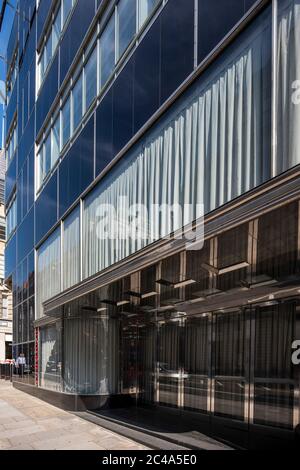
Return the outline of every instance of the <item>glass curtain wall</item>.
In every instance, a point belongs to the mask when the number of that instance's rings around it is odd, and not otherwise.
[[[277,88],[276,92],[277,100],[277,145],[276,174],[279,174],[300,163],[299,150],[300,107],[299,81],[300,77],[300,0],[283,0],[278,2],[278,41],[277,64],[276,76],[277,78]]]
[[[57,294],[61,291],[61,237],[60,228],[55,230],[37,252],[37,308],[36,317],[40,318],[43,314],[42,306],[43,302]]]
[[[80,208],[78,207],[66,219],[63,224],[63,245],[62,252],[63,274],[63,288],[64,290],[76,284],[80,281]]]
[[[151,131],[145,140],[111,171],[109,175],[84,201],[83,229],[84,277],[90,276],[124,258],[155,240],[163,237],[189,223],[201,215],[203,202],[206,213],[255,187],[270,177],[271,166],[270,153],[270,124],[271,96],[269,87],[271,70],[271,19],[269,8],[239,39],[201,79],[190,95],[185,97],[157,128]],[[121,208],[121,197],[126,197],[128,206],[136,204],[146,206],[150,221],[142,220],[144,229],[137,240],[126,233],[126,221],[117,214],[117,222],[111,213],[107,219],[107,223],[100,225],[95,222],[101,207]],[[171,206],[178,205],[173,217],[168,213],[164,216],[150,211],[154,204]],[[105,235],[106,228],[115,235],[114,241]],[[139,218],[146,217],[143,212]]]

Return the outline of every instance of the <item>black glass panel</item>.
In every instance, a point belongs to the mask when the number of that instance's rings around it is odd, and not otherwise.
[[[160,18],[153,25],[137,49],[134,56],[135,63],[134,78],[134,132],[136,133],[154,113],[159,108],[159,95],[160,73]]]
[[[112,160],[113,152],[112,144],[113,134],[113,99],[112,90],[110,90],[105,96],[101,102],[97,110],[96,115],[96,175],[98,175],[107,165]]]
[[[194,0],[170,0],[164,9],[161,15],[161,104],[165,101],[177,88],[193,70],[194,60]]]
[[[9,129],[12,123],[12,122],[17,105],[17,91],[18,87],[15,85],[6,110],[6,129]]]
[[[79,0],[76,5],[62,42],[60,50],[60,85],[65,78],[69,68],[70,67],[78,49],[93,19],[95,12],[95,2],[83,0]]]
[[[41,239],[51,228],[55,224],[57,220],[57,171],[51,178],[42,192],[36,201],[35,222],[36,229],[35,230],[36,243],[38,243]]]
[[[113,156],[115,156],[131,138],[133,134],[133,60],[131,60],[121,72],[119,76],[116,80],[113,87]]]
[[[33,146],[34,142],[34,136],[35,116],[33,112],[29,121],[25,129],[22,137],[19,144],[18,155],[18,172],[20,171],[28,154]]]
[[[214,48],[225,36],[239,20],[243,15],[245,11],[244,1],[240,0],[228,0],[224,1],[216,0],[203,0],[199,2],[198,11],[198,19],[199,23],[198,30],[198,62],[200,63]]]
[[[17,232],[17,249],[18,257],[17,261],[19,262],[33,249],[34,245],[34,206],[24,220],[20,226]]]
[[[37,13],[37,40],[39,41],[41,34],[43,31],[49,10],[51,6],[52,0],[41,0],[39,4],[39,7]]]
[[[16,269],[16,235],[14,235],[7,244],[5,250],[5,277],[8,278],[11,273]]]
[[[64,213],[77,198],[88,186],[92,182],[94,173],[94,117],[93,115],[62,162],[59,169],[59,193],[60,197],[59,204],[59,211],[61,217]]]
[[[58,53],[56,56],[49,70],[46,78],[41,89],[37,100],[36,107],[36,133],[38,133],[44,121],[57,94],[58,90]]]
[[[15,15],[10,35],[7,47],[7,65],[9,69],[9,67],[11,63],[15,49],[17,41],[18,25],[18,15]]]
[[[16,171],[17,161],[16,154],[15,156],[11,162],[6,174],[5,181],[5,198],[6,202],[7,202],[11,195],[11,194],[16,182]]]

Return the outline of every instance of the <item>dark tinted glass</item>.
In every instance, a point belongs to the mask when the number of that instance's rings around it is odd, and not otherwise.
[[[25,129],[22,137],[19,144],[18,155],[18,172],[23,167],[25,160],[33,146],[34,142],[34,133],[35,117],[34,113],[32,113],[29,121]]]
[[[113,155],[114,157],[131,138],[133,134],[133,60],[131,60],[122,71],[116,81],[113,87]]]
[[[13,189],[16,182],[16,168],[17,160],[16,155],[10,164],[10,165],[7,171],[5,179],[5,198],[6,202],[7,202],[11,195]]]
[[[37,244],[41,239],[51,228],[55,224],[57,220],[57,171],[51,178],[42,192],[36,202],[35,221],[36,231],[35,229],[36,239]]]
[[[59,212],[61,216],[89,185],[92,182],[94,174],[94,116],[93,115],[62,162],[59,169],[59,193],[60,197],[59,204]]]
[[[52,0],[40,0],[39,7],[37,13],[37,37],[38,41],[39,41],[41,34],[45,25],[45,24],[49,10],[51,6]]]
[[[134,132],[138,131],[159,107],[159,90],[160,68],[160,20],[158,19],[151,28],[135,52],[134,89]]]
[[[164,9],[161,15],[161,104],[165,101],[187,77],[193,71],[194,59],[194,0],[170,0]]]
[[[6,129],[9,129],[12,123],[12,122],[17,105],[17,91],[18,87],[15,85],[11,96],[6,110]]]
[[[228,0],[224,1],[216,0],[203,0],[199,2],[198,19],[199,23],[198,30],[198,63],[200,63],[208,54],[224,37],[244,14],[246,8],[244,2],[240,0]],[[246,3],[254,3],[249,1]]]
[[[109,90],[103,99],[98,108],[96,114],[96,176],[100,173],[112,159],[112,155],[113,123],[113,117],[112,113],[113,107],[113,99],[112,90]]]
[[[28,158],[28,204],[28,208],[30,209],[34,201],[34,153],[33,148]]]
[[[24,259],[34,247],[34,208],[32,208],[20,226],[17,232],[17,263]]]
[[[11,273],[15,270],[16,266],[16,235],[14,235],[7,244],[5,250],[5,277],[8,278]]]
[[[62,42],[60,54],[60,83],[62,83],[64,79],[79,47],[91,23],[95,13],[95,2],[93,1],[79,0],[72,15],[71,21],[68,26]]]
[[[55,98],[57,94],[58,90],[58,53],[56,56],[51,66],[47,76],[40,91],[36,106],[36,133],[38,133]]]

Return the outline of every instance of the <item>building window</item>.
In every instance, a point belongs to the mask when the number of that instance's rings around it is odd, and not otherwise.
[[[63,106],[61,114],[62,122],[62,149],[70,139],[70,117],[71,119],[70,110],[70,97],[68,97],[68,98]]]
[[[157,4],[159,3],[159,0],[138,0],[138,9],[139,27],[140,27],[144,24],[146,20],[152,12]]]
[[[56,48],[58,44],[62,28],[62,22],[61,11],[61,7],[60,7],[54,21],[53,26],[52,35],[53,33],[52,48],[52,54],[54,55]]]
[[[97,94],[97,48],[95,48],[90,57],[84,69],[85,85],[85,110],[88,110]]]
[[[7,76],[6,86],[7,96],[7,102],[9,102],[17,77],[18,73],[18,64],[17,66],[18,51],[16,50],[13,56],[13,58],[11,66]]]
[[[52,147],[51,166],[53,167],[58,159],[59,158],[60,150],[60,116],[58,115],[52,129]]]
[[[71,213],[63,223],[63,289],[67,289],[72,286],[76,284],[80,281],[80,212],[79,207]]]
[[[100,49],[101,53],[100,66],[101,74],[100,72],[101,80],[101,87],[103,87],[106,83],[110,77],[114,69],[115,63],[115,14],[113,14],[108,24],[101,37],[100,42]]]
[[[61,288],[61,239],[60,228],[58,228],[52,234],[37,251],[37,277],[36,275],[37,283],[37,318],[41,318],[42,314],[42,303],[60,292]]]
[[[43,82],[45,76],[49,66],[56,52],[59,41],[66,22],[69,16],[71,11],[75,4],[75,0],[62,0],[57,12],[53,15],[53,19],[44,39],[44,44],[41,49],[39,56],[38,62],[39,70],[39,82],[38,86],[40,87]]]
[[[117,55],[119,59],[120,58],[132,40],[136,33],[137,26],[136,25],[136,0],[120,0],[117,6],[117,19],[118,47],[118,51]]]
[[[9,164],[13,158],[14,157],[17,146],[17,120],[15,120],[12,127],[11,131],[10,131],[6,146],[7,163],[7,167]]]
[[[72,129],[73,133],[76,130],[80,123],[82,119],[83,109],[83,101],[82,74],[81,74],[76,83],[72,91],[72,102],[73,116]]]
[[[154,6],[158,4],[160,0],[144,2],[137,0],[120,0],[99,39],[100,51],[99,55],[94,33],[93,39],[87,46],[87,51],[82,62],[82,72],[78,69],[73,77],[74,88],[63,97],[64,103],[60,111],[60,120],[52,117],[52,133],[51,159],[48,155],[45,163],[43,154],[44,150],[42,145],[38,153],[39,165],[41,169],[37,190],[40,188],[50,169],[54,166],[65,146],[79,126],[85,113],[89,110],[99,91],[97,87],[103,88],[113,73],[116,63],[133,39],[137,32],[138,12],[142,13],[144,19],[153,12]],[[76,1],[63,1],[55,16],[51,40],[50,36],[40,55],[41,72],[45,75],[49,62],[53,56],[66,20]],[[52,162],[49,169],[48,161]]]
[[[17,203],[16,196],[15,194],[9,207],[7,213],[7,239],[8,240],[14,231],[16,227],[17,223]]]
[[[63,23],[64,25],[72,9],[73,4],[73,0],[64,0],[62,1],[63,9]]]
[[[8,300],[6,296],[4,294],[2,297],[2,315],[3,319],[8,319]]]

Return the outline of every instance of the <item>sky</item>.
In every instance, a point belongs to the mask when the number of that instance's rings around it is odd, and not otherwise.
[[[15,13],[14,9],[7,5],[6,8],[1,30],[0,33],[0,81],[5,80],[6,70],[6,62],[1,58],[6,56],[6,51],[9,38]],[[0,104],[0,147],[1,149],[2,139],[3,111],[3,108]],[[11,5],[16,5],[17,0],[10,0]],[[0,0],[0,10],[2,6],[3,0]]]

